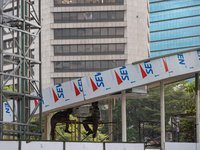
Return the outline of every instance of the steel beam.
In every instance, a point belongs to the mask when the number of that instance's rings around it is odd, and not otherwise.
[[[3,121],[3,86],[2,88],[3,82],[3,77],[1,73],[0,75],[0,121]],[[3,50],[3,29],[4,28],[0,27],[0,72],[3,72],[3,52],[2,54]],[[0,127],[0,139],[3,139],[3,125],[1,122]],[[2,18],[3,20],[2,16],[3,18],[2,13],[2,8],[0,11],[0,24],[2,24]],[[3,2],[4,1],[0,0],[0,8],[4,7],[3,6]]]

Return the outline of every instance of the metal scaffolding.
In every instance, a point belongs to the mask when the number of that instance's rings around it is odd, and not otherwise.
[[[12,135],[14,140],[15,138],[25,140],[30,138],[30,136],[39,136],[42,140],[42,96],[41,73],[41,6],[41,0],[0,0],[0,139],[3,139],[3,135]],[[30,132],[30,127],[36,125],[31,125],[30,122],[34,115],[37,109],[39,109],[39,133]],[[13,113],[13,122],[6,122],[4,117],[3,111],[5,103]],[[38,100],[38,103],[33,112],[30,112],[30,100]],[[38,43],[38,48],[33,49],[36,54],[37,52],[37,59],[34,59],[32,54],[34,43]],[[2,128],[6,124],[13,124],[13,130],[6,130]],[[38,77],[34,77],[33,68],[37,67],[39,72]],[[9,85],[13,85],[12,91],[7,91],[3,88]],[[5,42],[8,37],[12,39],[9,44]],[[38,96],[31,95],[32,92],[36,92]],[[10,73],[5,71],[8,68],[11,69]],[[13,101],[11,106],[7,101]],[[10,45],[7,48],[6,45]]]

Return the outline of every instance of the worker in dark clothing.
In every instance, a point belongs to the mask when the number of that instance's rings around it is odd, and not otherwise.
[[[97,134],[98,125],[100,122],[100,112],[98,106],[98,102],[93,102],[95,103],[92,103],[93,108],[92,111],[92,115],[86,118],[87,119],[82,122],[92,122],[93,124],[93,132],[88,125],[89,124],[83,124],[84,127],[86,131],[88,131],[87,135],[86,133],[87,136],[93,133],[93,138],[95,138]]]
[[[54,136],[55,128],[57,123],[62,123],[66,121],[69,121],[69,115],[72,113],[73,109],[71,108],[64,111],[61,111],[53,115],[51,119],[51,134],[52,140],[56,140],[53,138],[55,138]],[[65,132],[70,133],[72,133],[67,129],[69,128],[69,124],[66,124],[66,127]]]

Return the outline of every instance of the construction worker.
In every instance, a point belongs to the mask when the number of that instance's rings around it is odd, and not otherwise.
[[[58,123],[62,123],[66,121],[69,121],[69,115],[72,114],[73,109],[71,107],[70,109],[66,109],[68,110],[58,112],[52,116],[51,121],[51,134],[52,140],[55,140],[54,134],[56,125]],[[66,127],[65,132],[70,133],[72,133],[67,129],[69,128],[69,124],[66,123]]]
[[[93,132],[88,125],[89,124],[83,124],[84,127],[86,131],[88,131],[86,134],[87,136],[91,134],[93,134],[93,138],[95,138],[97,134],[98,125],[100,122],[100,112],[98,106],[98,102],[93,102],[92,104],[93,108],[92,111],[92,115],[86,118],[87,119],[82,122],[92,122],[93,124]]]

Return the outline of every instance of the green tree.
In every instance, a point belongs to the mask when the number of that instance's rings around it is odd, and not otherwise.
[[[127,99],[127,105],[126,109],[127,119],[127,140],[132,141],[135,137],[136,141],[139,141],[139,120],[148,121],[160,121],[160,89],[161,88],[157,87],[156,88],[148,89],[147,93],[152,96],[146,98],[140,99]],[[181,81],[183,82],[172,83],[174,84],[165,85],[165,110],[166,114],[165,119],[167,129],[171,129],[170,125],[168,125],[171,115],[179,113],[183,111],[183,110],[180,105],[176,104],[180,101],[186,98],[187,93],[184,91],[185,87],[186,81]],[[119,126],[119,141],[121,141],[122,134],[121,129],[122,126],[121,121],[121,100],[117,99],[114,106],[114,101],[113,104],[113,121],[117,121]],[[108,134],[108,130],[106,130],[103,128],[101,129],[102,133]],[[154,129],[155,131],[160,132],[160,127],[158,127]],[[101,114],[108,115],[108,110],[104,110],[107,111]],[[104,117],[104,122],[108,121],[108,117]],[[103,101],[102,103],[100,103],[102,106]],[[104,103],[103,105],[105,105],[105,101]]]

